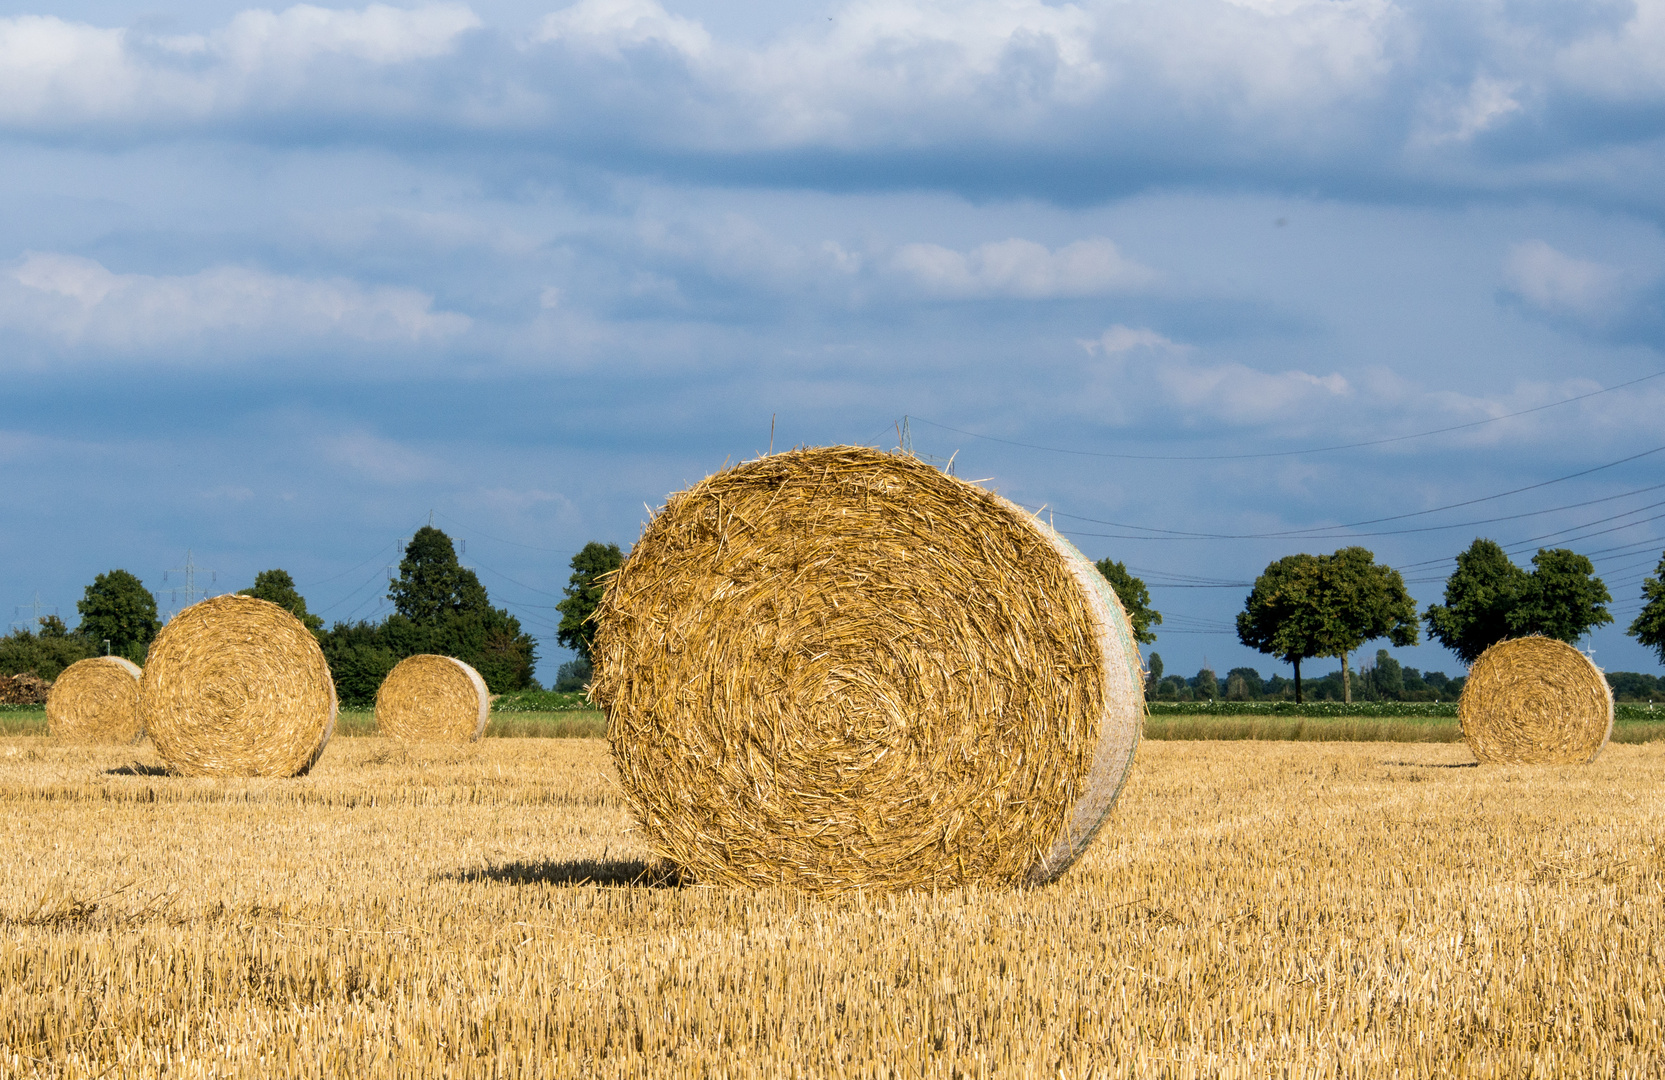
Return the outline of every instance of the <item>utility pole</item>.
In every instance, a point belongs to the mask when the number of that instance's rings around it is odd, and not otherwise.
[[[217,571],[197,566],[194,562],[193,552],[188,548],[187,558],[183,567],[164,571],[164,582],[169,582],[169,574],[183,575],[183,585],[178,584],[177,578],[170,591],[170,601],[177,604],[180,593],[184,593],[185,601],[184,606],[188,607],[195,603],[199,595],[206,597],[208,590],[198,588],[196,584],[197,576],[203,573],[209,573],[211,583],[217,582]],[[176,608],[173,614],[177,614],[180,609]]]
[[[33,603],[14,606],[14,616],[20,615],[23,610],[28,609],[32,611],[32,617],[29,621],[15,620],[11,625],[14,629],[19,628],[34,632],[39,632],[42,609],[46,606],[41,600],[38,590],[34,594]],[[58,615],[58,608],[53,605],[51,614]]]

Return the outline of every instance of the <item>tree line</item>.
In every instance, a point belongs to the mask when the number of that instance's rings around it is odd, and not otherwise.
[[[1538,634],[1572,643],[1596,626],[1614,622],[1606,607],[1612,598],[1588,558],[1566,549],[1538,549],[1529,572],[1513,563],[1498,543],[1479,537],[1460,555],[1445,587],[1444,603],[1431,605],[1420,616],[1399,572],[1376,562],[1373,553],[1360,546],[1345,547],[1329,555],[1296,554],[1273,561],[1257,578],[1235,623],[1242,644],[1292,665],[1294,700],[1303,701],[1301,661],[1321,656],[1339,660],[1340,698],[1352,701],[1352,677],[1347,658],[1367,642],[1384,638],[1397,646],[1417,645],[1423,622],[1430,636],[1470,664],[1488,647],[1503,639]],[[1402,668],[1381,649],[1362,692],[1412,700],[1422,694],[1455,696],[1455,680]],[[1282,695],[1285,687],[1261,680],[1252,668],[1230,672],[1223,692],[1212,672],[1202,671],[1194,680],[1155,678],[1147,689],[1153,697],[1166,693],[1213,697]],[[1148,589],[1121,564],[1107,559],[1096,564],[1128,611],[1136,641],[1152,643],[1162,615],[1150,607]],[[1642,586],[1643,608],[1626,632],[1665,657],[1665,556]],[[1626,682],[1626,691],[1644,689],[1634,679]],[[1160,674],[1160,658],[1152,654],[1152,669]],[[1242,678],[1242,689],[1230,685],[1233,674]],[[1261,681],[1262,693],[1247,689]]]
[[[475,667],[493,694],[539,687],[534,677],[537,644],[508,610],[494,606],[475,572],[460,565],[453,542],[442,530],[427,525],[412,536],[386,594],[395,611],[380,621],[337,622],[326,630],[323,619],[310,612],[290,573],[280,568],[262,571],[242,594],[269,601],[291,612],[315,635],[328,662],[340,702],[353,707],[371,704],[383,679],[400,660],[425,652],[452,656]],[[20,629],[0,639],[0,674],[31,672],[50,682],[75,661],[98,655],[118,655],[141,665],[161,627],[156,601],[137,576],[123,569],[98,574],[77,605],[79,624],[72,630],[56,615],[40,618],[37,627]],[[618,546],[590,543],[573,558],[558,640],[580,654],[558,671],[555,689],[581,689],[588,680],[594,625],[586,620],[599,601],[606,574],[623,563]]]

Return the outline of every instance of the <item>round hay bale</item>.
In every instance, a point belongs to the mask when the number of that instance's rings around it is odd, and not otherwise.
[[[592,696],[604,709],[623,791],[654,853],[706,884],[789,887],[810,892],[1036,883],[1054,879],[1080,855],[1107,815],[1129,770],[1144,722],[1141,664],[1129,623],[1114,593],[1089,561],[1047,526],[1000,497],[911,458],[853,446],[797,450],[741,464],[670,498],[607,587],[597,613]]]
[[[150,648],[141,683],[141,712],[145,728],[159,752],[173,770],[187,776],[288,777],[306,773],[321,755],[336,725],[337,703],[330,671],[316,639],[299,620],[279,605],[247,596],[227,595],[206,600],[180,612],[162,630]]]
[[[78,661],[63,671],[53,683],[46,702],[46,712],[49,734],[64,741],[86,743],[132,744],[139,740],[143,732],[139,709],[140,667],[122,657],[102,656]]]
[[[448,656],[422,654],[406,658],[393,668],[378,690],[374,713],[378,729],[382,734],[411,741],[462,743],[479,739],[485,731],[490,711],[490,694],[480,674],[468,664]]]
[[[1588,657],[1566,642],[1539,636],[1501,641],[1486,649],[1471,668],[1461,694],[1458,709],[1463,735],[1475,757],[1483,764],[1579,764],[1592,762],[1609,741],[1614,717],[1613,695],[1603,674]]]

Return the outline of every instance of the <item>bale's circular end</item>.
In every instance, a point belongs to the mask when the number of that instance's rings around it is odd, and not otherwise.
[[[1037,882],[1052,879],[1078,857],[1109,811],[1130,766],[1145,717],[1139,656],[1125,614],[1101,574],[1061,537],[1013,504],[914,459],[852,446],[792,451],[736,466],[668,499],[609,585],[599,609],[591,696],[604,707],[624,793],[656,854],[711,884],[790,887],[815,892]]]
[[[1609,740],[1615,712],[1611,691],[1600,669],[1582,652],[1560,640],[1537,636],[1506,640],[1490,646],[1472,666],[1460,696],[1458,711],[1464,738],[1480,763],[1533,764],[1577,764],[1592,762]]]
[[[68,742],[86,743],[131,744],[137,742],[143,733],[139,710],[139,689],[142,672],[138,666],[121,657],[106,656],[80,660],[64,670],[54,682],[45,703],[49,735]]]
[[[489,716],[490,694],[482,678],[472,666],[449,656],[422,654],[407,658],[394,667],[377,692],[374,715],[380,733],[407,740],[459,743],[473,741],[483,736]]]
[[[146,731],[169,766],[183,775],[288,777],[305,773],[318,760],[334,729],[338,704],[328,666],[313,634],[284,607],[252,597],[229,595],[206,600],[182,611],[165,626],[151,647],[141,682],[141,712]]]

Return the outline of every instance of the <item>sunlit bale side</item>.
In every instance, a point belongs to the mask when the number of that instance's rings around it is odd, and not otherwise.
[[[463,743],[479,739],[484,733],[490,713],[490,694],[483,679],[473,667],[452,657],[423,654],[406,658],[393,668],[378,690],[375,705],[376,725],[382,734],[411,741]]]
[[[335,727],[337,703],[329,668],[316,639],[300,620],[279,605],[250,597],[229,594],[204,601],[180,612],[165,626],[151,646],[141,682],[141,713],[146,732],[174,772],[194,776],[288,777],[306,773],[322,754]]]
[[[609,584],[598,612],[591,697],[604,708],[622,789],[654,852],[705,884],[790,887],[811,892],[1045,882],[1059,875],[1081,854],[1111,809],[1133,759],[1144,720],[1141,662],[1126,615],[1103,577],[1068,541],[1016,505],[910,457],[856,447],[800,449],[741,464],[670,498]]]
[[[139,708],[141,668],[122,657],[104,656],[80,660],[63,671],[52,685],[45,707],[49,735],[67,742],[130,744],[137,742],[143,734]]]
[[[1487,648],[1471,668],[1459,700],[1458,712],[1464,738],[1480,763],[1523,764],[1583,764],[1594,760],[1610,739],[1614,717],[1612,692],[1601,670],[1584,653],[1561,641],[1539,635],[1502,641]]]

